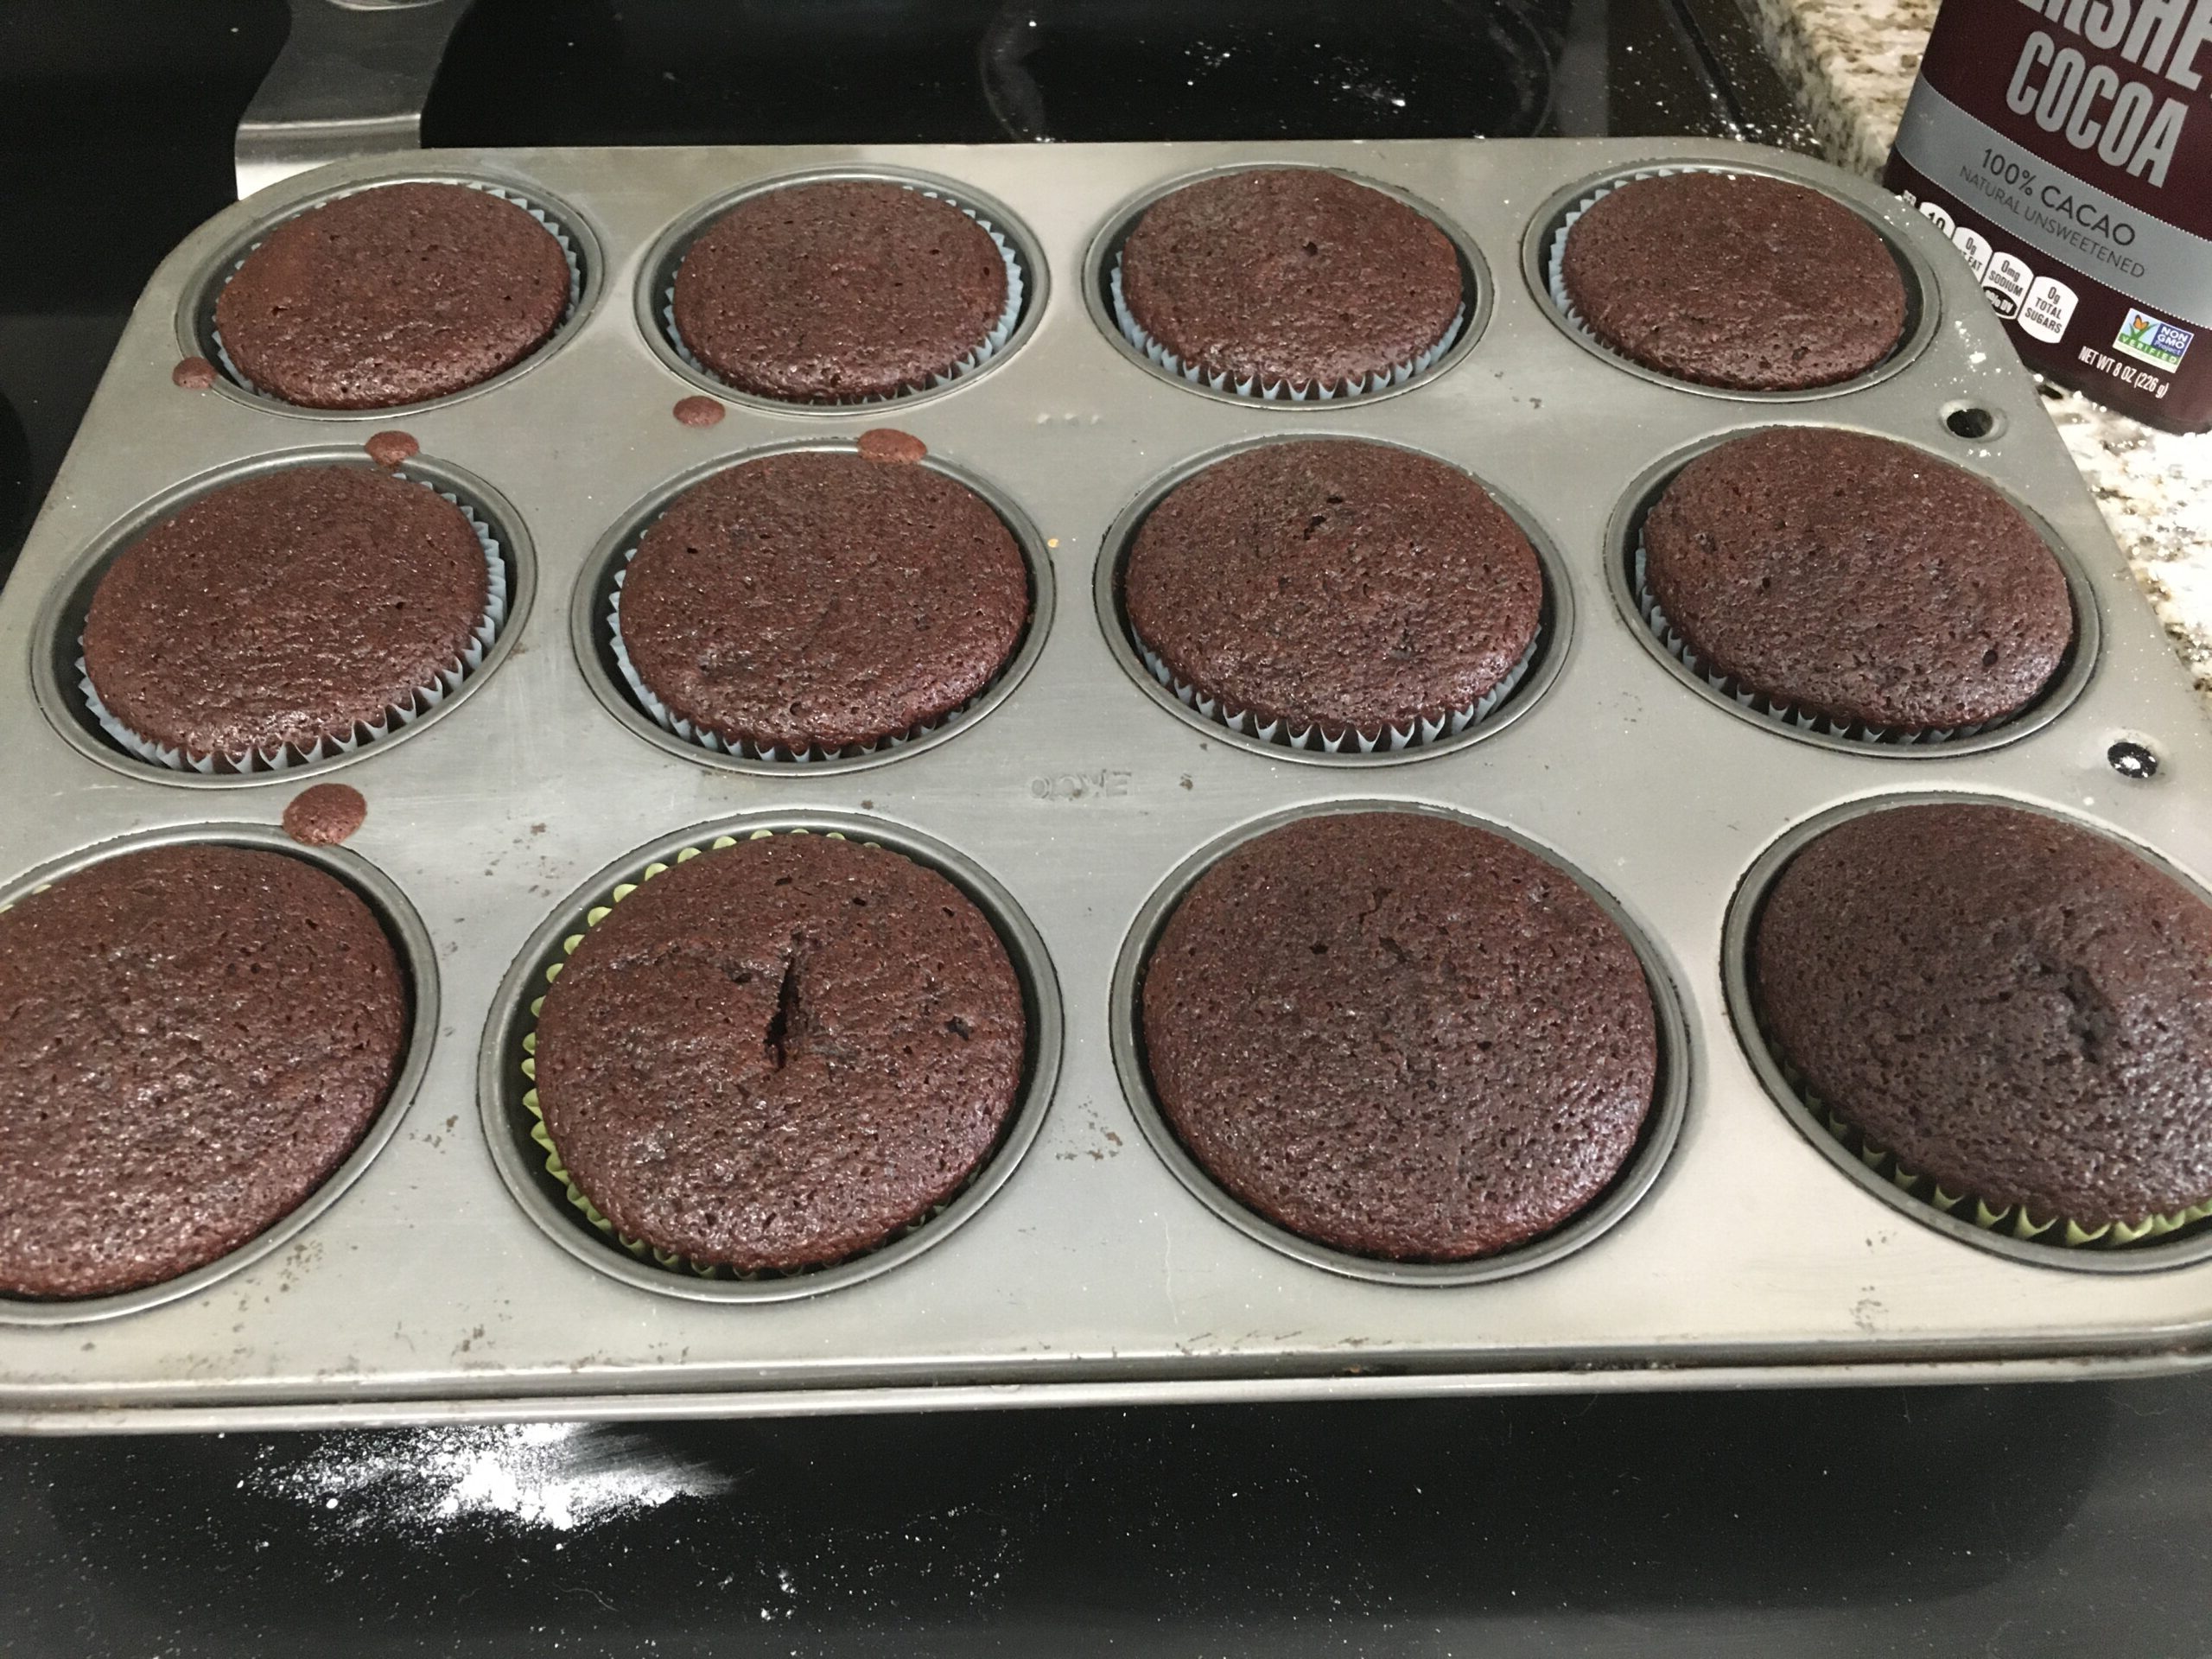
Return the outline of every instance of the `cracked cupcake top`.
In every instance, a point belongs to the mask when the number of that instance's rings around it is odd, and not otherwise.
[[[623,1235],[700,1262],[748,1272],[823,1266],[882,1243],[954,1195],[994,1148],[1017,1100],[1028,1039],[1022,995],[1004,945],[983,913],[946,878],[897,853],[827,835],[782,834],[702,854],[637,887],[580,944],[546,995],[537,1031],[536,1082],[546,1129],[576,1185]]]

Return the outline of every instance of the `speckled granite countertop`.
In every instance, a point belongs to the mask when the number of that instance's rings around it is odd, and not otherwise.
[[[2212,435],[2182,436],[2158,433],[2068,392],[2045,404],[2088,480],[2133,569],[2152,599],[2212,712]],[[1921,52],[1938,9],[1938,0],[1744,0],[1787,78],[1795,81],[1807,116],[1833,162],[1872,175],[1879,171],[1918,68]]]

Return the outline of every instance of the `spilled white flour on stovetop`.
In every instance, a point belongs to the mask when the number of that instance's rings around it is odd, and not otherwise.
[[[320,1437],[310,1452],[294,1459],[270,1451],[241,1486],[308,1506],[319,1522],[429,1537],[446,1526],[475,1522],[560,1532],[587,1528],[687,1497],[710,1497],[728,1489],[727,1476],[672,1454],[646,1437],[574,1422],[366,1432]]]

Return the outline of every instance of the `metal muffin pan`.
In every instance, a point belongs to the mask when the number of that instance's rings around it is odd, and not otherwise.
[[[2212,1266],[2152,1243],[2134,1272],[2077,1271],[2066,1252],[1980,1249],[1839,1171],[1778,1100],[1737,1033],[1726,984],[1726,926],[1752,868],[1793,827],[1884,795],[1979,794],[2064,812],[2152,850],[2202,886],[2212,872],[2212,730],[1967,269],[1931,226],[1872,187],[1811,161],[1722,143],[1542,142],[453,152],[348,164],[281,184],[196,232],[149,283],[0,605],[3,887],[130,835],[190,836],[276,823],[300,775],[195,781],[105,762],[41,715],[32,686],[70,589],[121,526],[194,480],[334,442],[328,416],[170,384],[195,296],[219,257],[305,202],[386,177],[486,177],[560,202],[597,281],[563,338],[494,385],[352,429],[404,428],[432,465],[480,480],[529,548],[544,601],[518,612],[465,700],[344,764],[369,816],[348,846],[421,912],[442,988],[422,1083],[372,1166],[197,1286],[123,1319],[0,1332],[0,1427],[66,1430],[858,1410],[986,1405],[2038,1376],[2174,1370],[2212,1360]],[[1609,1228],[1524,1272],[1466,1285],[1374,1281],[1295,1257],[1217,1212],[1157,1153],[1116,1064],[1117,974],[1199,855],[1281,815],[1367,800],[1437,807],[1518,834],[1611,895],[1681,1014],[1667,1058],[1681,1122],[1666,1099]],[[931,855],[1034,931],[1031,988],[1064,1015],[1057,1078],[1044,1077],[962,1222],[867,1276],[738,1306],[631,1283],[635,1260],[557,1211],[519,1154],[505,1094],[527,983],[601,879],[736,823],[833,826]],[[842,442],[887,423],[911,432],[1033,532],[1033,658],[984,718],[868,766],[730,766],[641,735],[608,706],[571,632],[581,588],[601,582],[613,537],[682,477],[764,448]],[[1928,753],[1809,744],[1728,712],[1662,666],[1610,592],[1620,524],[1659,470],[1722,436],[1777,423],[1834,423],[1895,435],[1980,473],[2031,512],[2068,556],[2100,629],[2051,718]],[[1044,602],[1099,583],[1141,504],[1195,461],[1265,438],[1369,435],[1461,466],[1514,505],[1548,553],[1554,602],[1572,609],[1508,725],[1353,774],[1170,713],[1132,672],[1110,607]],[[671,408],[696,389],[640,323],[634,299],[666,237],[735,191],[822,172],[933,175],[1005,208],[1029,240],[1039,297],[989,370],[924,397],[834,411],[728,399],[719,426],[681,425]],[[1141,365],[1095,311],[1096,259],[1135,201],[1211,168],[1285,162],[1330,166],[1399,191],[1447,219],[1488,273],[1464,348],[1388,395],[1306,404],[1207,395]],[[1791,401],[1661,384],[1574,342],[1516,260],[1557,199],[1609,174],[1666,164],[1757,166],[1826,188],[1867,215],[1922,273],[1920,345],[1858,389]],[[2157,754],[2155,777],[2125,777],[2107,757],[2124,740]],[[1945,424],[1961,408],[1988,411],[1993,435],[1967,441]]]

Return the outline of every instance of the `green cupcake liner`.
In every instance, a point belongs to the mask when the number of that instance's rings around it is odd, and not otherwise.
[[[2109,1222],[2089,1229],[2066,1217],[2037,1219],[2024,1205],[1995,1209],[1976,1195],[1950,1192],[1936,1180],[1908,1169],[1891,1153],[1851,1124],[1806,1084],[1803,1075],[1770,1044],[1769,1050],[1795,1094],[1831,1135],[1857,1155],[1860,1161],[1917,1199],[1984,1230],[2005,1233],[2015,1238],[2065,1249],[2120,1249],[2171,1235],[2212,1216],[2212,1198],[2171,1213],[2150,1216],[2136,1222]]]
[[[520,1041],[524,1056],[518,1069],[530,1084],[520,1101],[531,1117],[530,1137],[543,1151],[545,1173],[562,1185],[570,1204],[597,1230],[632,1255],[673,1272],[687,1272],[703,1279],[722,1279],[751,1282],[803,1276],[838,1264],[826,1262],[801,1268],[744,1271],[717,1263],[698,1262],[623,1234],[578,1186],[566,1167],[545,1124],[536,1084],[537,1021],[546,998],[542,995],[531,1000],[528,1008],[533,1023]],[[722,835],[703,847],[682,848],[668,861],[648,863],[635,882],[616,883],[603,903],[590,907],[585,916],[585,931],[566,937],[560,945],[562,958],[544,969],[548,987],[556,982],[566,962],[588,934],[644,884],[708,851],[718,851],[738,844],[736,837]],[[923,1227],[949,1207],[956,1193],[859,1255],[870,1254]],[[816,832],[801,828],[786,830],[761,830],[751,832],[747,840],[766,839],[778,834],[805,835]],[[833,841],[849,839],[842,831],[820,831]]]

